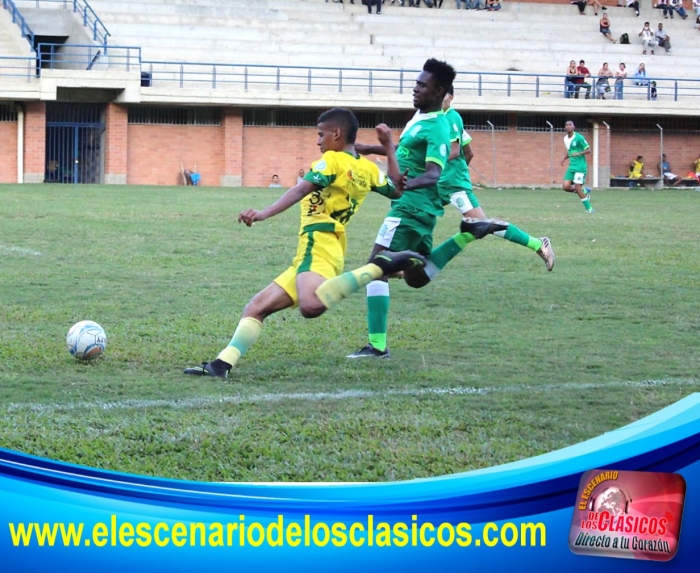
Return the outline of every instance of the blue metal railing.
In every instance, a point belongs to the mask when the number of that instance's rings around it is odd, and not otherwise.
[[[57,5],[64,9],[71,9],[81,19],[83,26],[89,29],[93,40],[97,42],[106,50],[108,41],[110,34],[104,24],[100,19],[86,0],[14,0],[14,3],[32,5],[37,8],[41,7],[41,4],[50,4]]]
[[[109,70],[121,70],[125,71],[140,70],[141,66],[141,58],[140,47],[128,46],[110,46],[108,53],[103,46],[71,44],[40,43],[37,48],[39,68],[44,69]]]
[[[3,8],[9,11],[11,15],[13,23],[17,24],[21,31],[22,35],[29,43],[32,50],[35,50],[34,39],[34,33],[29,27],[21,14],[12,0],[2,0],[3,4]]]
[[[0,77],[20,80],[24,80],[28,83],[37,77],[36,69],[37,61],[35,57],[14,57],[6,56],[0,58]]]
[[[127,46],[110,46],[108,54],[102,46],[47,44],[38,45],[38,74],[44,69],[70,69],[91,70],[118,69],[127,71],[140,70],[143,87],[171,87],[197,89],[223,89],[268,90],[294,92],[375,94],[408,94],[412,90],[418,70],[257,65],[209,63],[193,63],[141,60],[141,47]],[[575,86],[567,85],[563,74],[531,74],[519,72],[460,72],[454,87],[459,91],[475,97],[504,98],[563,98],[576,96]],[[676,101],[698,100],[700,96],[700,79],[651,77],[638,81],[629,77],[624,84],[624,99]],[[594,78],[588,78],[591,96],[595,98],[597,92]],[[614,97],[614,81],[611,81],[611,92],[603,92],[608,101]],[[587,90],[583,86],[578,91],[579,99],[583,99]],[[0,77],[13,75],[4,72],[0,57]]]

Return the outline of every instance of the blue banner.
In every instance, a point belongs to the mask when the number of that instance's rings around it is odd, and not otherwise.
[[[551,571],[582,572],[691,571],[700,560],[700,550],[693,537],[700,528],[700,394],[695,394],[635,423],[586,442],[534,458],[467,473],[404,482],[360,484],[264,484],[191,482],[129,475],[63,463],[0,449],[0,560],[5,571],[137,571],[285,571],[462,571],[500,571],[516,566],[518,573]],[[646,519],[650,505],[641,503],[624,488],[609,487],[618,474],[647,488],[649,500],[656,495],[653,488],[674,487],[665,494],[670,513]],[[636,534],[601,535],[591,528],[630,524],[636,528],[653,521],[655,537],[642,538]],[[628,558],[615,558],[624,551],[598,552],[586,548],[616,537],[628,537]],[[665,479],[635,479],[628,471],[678,475]],[[594,485],[605,480],[606,490],[588,503]],[[620,494],[625,516],[614,517],[616,494]],[[576,510],[584,515],[580,524],[575,520]],[[661,537],[662,533],[677,536],[670,541]]]

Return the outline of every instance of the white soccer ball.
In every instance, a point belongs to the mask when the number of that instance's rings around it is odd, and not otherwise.
[[[103,328],[97,323],[93,321],[85,320],[73,325],[68,332],[66,340],[68,349],[71,355],[80,360],[86,361],[95,359],[103,354],[106,348],[106,334]]]

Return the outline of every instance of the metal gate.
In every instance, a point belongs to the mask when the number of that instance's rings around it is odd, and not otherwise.
[[[103,154],[105,125],[104,120],[105,105],[100,104],[48,102],[46,112],[47,117],[46,130],[46,167],[45,182],[97,184],[103,182],[104,162]]]

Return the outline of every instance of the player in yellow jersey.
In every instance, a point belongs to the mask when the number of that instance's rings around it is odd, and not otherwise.
[[[262,210],[246,209],[239,214],[238,221],[250,227],[254,223],[275,216],[299,202],[301,207],[301,224],[297,252],[291,266],[251,299],[244,309],[241,318],[230,342],[214,361],[183,370],[185,374],[224,377],[259,337],[264,319],[277,312],[297,305],[305,318],[315,318],[327,310],[315,292],[327,280],[343,273],[346,242],[345,227],[360,207],[369,192],[377,192],[391,199],[401,197],[403,178],[398,168],[392,134],[386,125],[377,126],[378,139],[387,153],[388,179],[374,163],[356,154],[354,145],[358,128],[357,120],[351,111],[341,108],[333,108],[318,117],[318,145],[323,155],[300,182],[286,192],[273,204]],[[417,255],[409,251],[376,257],[360,271],[360,280],[370,280],[425,262]]]

